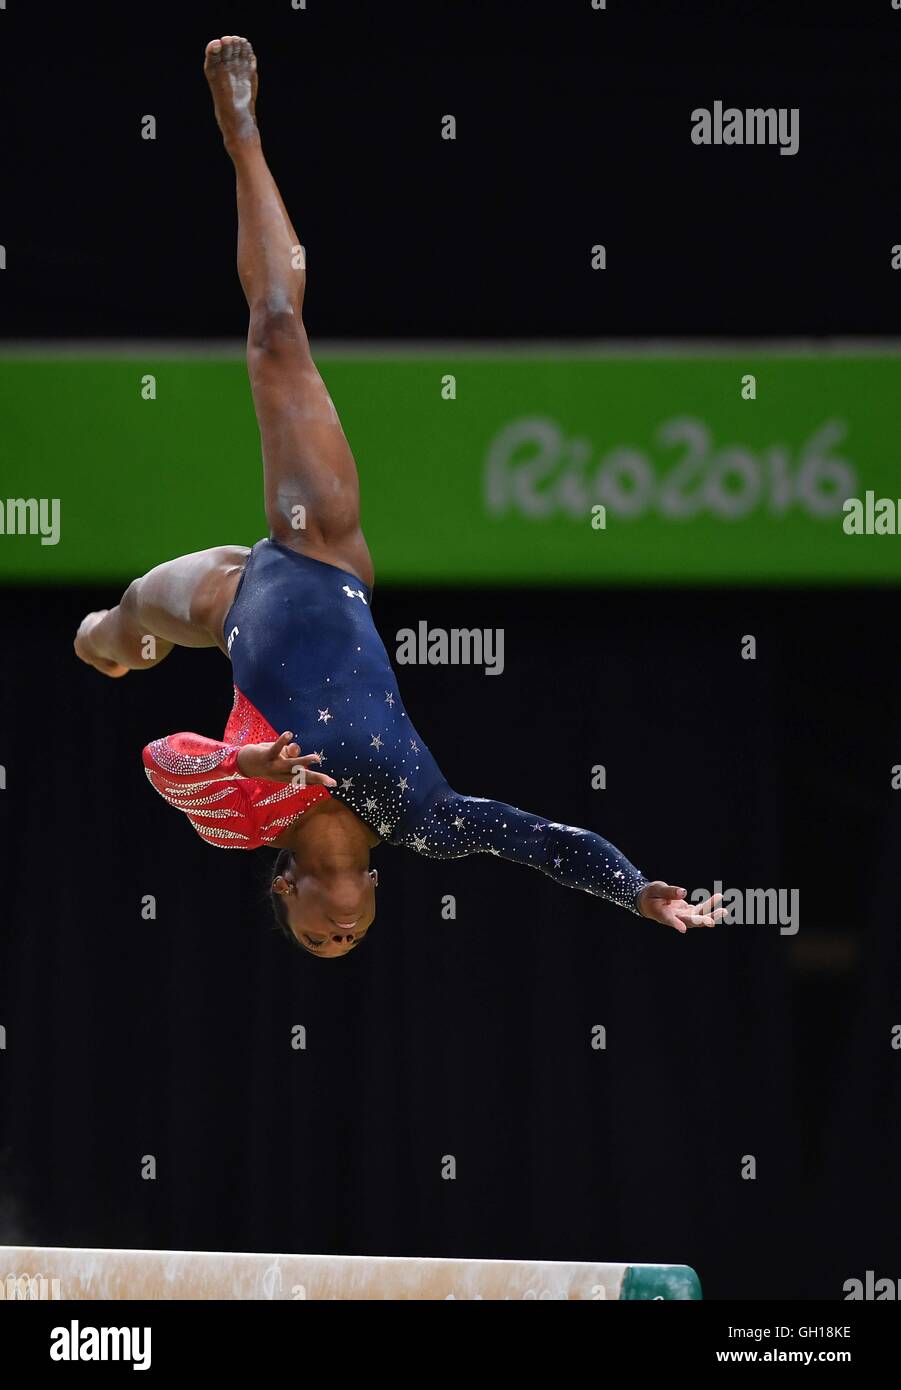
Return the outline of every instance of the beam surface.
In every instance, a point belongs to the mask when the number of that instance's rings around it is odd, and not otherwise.
[[[63,1300],[445,1300],[449,1299],[542,1300],[696,1299],[702,1297],[697,1277],[687,1266],[423,1258],[92,1249],[0,1246],[0,1298],[57,1298]]]

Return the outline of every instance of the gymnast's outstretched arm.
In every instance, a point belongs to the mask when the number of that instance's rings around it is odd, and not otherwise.
[[[725,916],[718,895],[701,904],[688,904],[685,888],[647,879],[613,844],[591,831],[546,820],[501,802],[462,795],[447,787],[430,805],[416,826],[405,832],[400,843],[432,858],[455,858],[474,853],[489,853],[519,864],[537,868],[562,885],[586,891],[684,933],[689,926],[713,926]]]

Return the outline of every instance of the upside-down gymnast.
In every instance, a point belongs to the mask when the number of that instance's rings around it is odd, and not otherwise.
[[[393,670],[370,614],[374,570],[360,523],[356,464],[330,397],[312,359],[302,316],[306,274],[303,252],[264,157],[255,115],[257,64],[249,41],[230,35],[207,45],[205,65],[217,120],[236,172],[239,277],[249,305],[247,364],[263,447],[265,508],[271,535],[252,547],[220,546],[167,562],[132,583],[115,609],[87,614],[74,639],[78,657],[113,678],[157,665],[174,647],[219,647],[232,661],[235,700],[222,742],[185,732],[158,739],[142,751],[148,780],[210,844],[233,849],[277,848],[271,892],[276,919],[289,937],[322,958],[346,954],[362,941],[374,919],[377,872],[370,868],[370,851],[384,841],[439,859],[485,852],[540,869],[561,884],[582,889],[683,932],[690,926],[712,926],[724,916],[716,898],[691,906],[685,889],[646,879],[618,849],[593,832],[550,822],[499,802],[453,792],[404,709]]]

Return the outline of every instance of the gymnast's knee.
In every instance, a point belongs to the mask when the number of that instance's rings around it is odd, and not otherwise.
[[[268,355],[288,353],[295,357],[298,352],[309,355],[309,346],[302,315],[302,305],[298,297],[284,293],[268,295],[251,304],[248,338],[248,353],[262,353]]]

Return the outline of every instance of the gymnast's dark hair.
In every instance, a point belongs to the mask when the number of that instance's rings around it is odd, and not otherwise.
[[[294,945],[303,948],[291,928],[284,897],[275,890],[274,881],[290,867],[293,856],[293,850],[283,849],[278,853],[268,877],[268,890],[273,913],[276,923]]]

